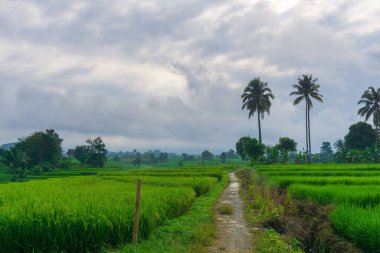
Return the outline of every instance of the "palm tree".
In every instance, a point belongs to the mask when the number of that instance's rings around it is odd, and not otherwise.
[[[26,153],[19,148],[20,147],[14,146],[16,147],[12,147],[10,150],[4,151],[4,152],[2,156],[2,160],[9,168],[12,175],[18,177],[22,175],[25,171],[29,158]]]
[[[320,85],[315,82],[319,79],[315,78],[314,80],[311,74],[305,74],[298,78],[298,84],[294,84],[291,86],[297,90],[290,93],[290,96],[294,95],[298,96],[297,97],[292,104],[297,105],[303,100],[305,100],[306,112],[306,147],[307,159],[310,163],[311,148],[310,125],[310,111],[313,106],[312,99],[313,98],[318,101],[323,103],[322,97],[324,96],[319,93],[319,89]]]
[[[379,131],[380,109],[380,89],[379,87],[376,91],[374,87],[369,87],[363,94],[361,97],[361,100],[359,100],[358,104],[364,104],[364,106],[358,110],[358,114],[365,117],[365,121],[366,121],[371,117],[369,116],[373,116],[373,123],[375,127],[376,135],[376,150],[378,149],[379,139]]]
[[[270,88],[268,88],[268,84],[261,81],[259,77],[257,77],[250,81],[247,86],[244,90],[244,92],[241,96],[243,104],[242,109],[246,109],[249,110],[249,118],[257,112],[258,121],[259,135],[259,142],[262,143],[261,130],[261,125],[260,118],[264,119],[265,112],[270,114],[271,100],[275,98]]]

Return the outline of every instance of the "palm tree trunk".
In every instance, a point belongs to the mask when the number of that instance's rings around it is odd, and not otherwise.
[[[374,117],[374,121],[375,129],[376,137],[375,141],[376,139],[375,146],[375,153],[376,157],[375,162],[378,162],[379,154],[378,155],[379,141],[379,131],[377,121],[378,121],[376,116],[376,120],[375,117],[375,115]]]
[[[310,108],[308,108],[308,129],[309,139],[308,137],[309,141],[309,163],[311,163],[311,157],[312,153],[311,148],[311,137],[310,122]]]
[[[261,130],[260,114],[260,113],[259,109],[257,114],[258,116],[258,121],[259,135],[259,143],[262,143]]]
[[[306,158],[306,163],[308,163],[308,154],[309,150],[308,145],[309,141],[308,143],[308,112],[307,114],[308,110],[308,104],[306,100],[306,113],[305,117],[306,121],[306,155],[305,160]]]

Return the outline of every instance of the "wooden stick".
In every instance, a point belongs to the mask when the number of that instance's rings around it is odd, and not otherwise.
[[[137,243],[138,238],[139,220],[140,203],[141,193],[141,179],[138,179],[137,184],[136,200],[135,207],[134,220],[133,237],[132,243],[136,245]]]

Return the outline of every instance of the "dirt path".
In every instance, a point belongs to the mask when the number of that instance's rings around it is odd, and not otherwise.
[[[243,203],[239,196],[239,189],[240,185],[234,172],[229,174],[230,184],[223,192],[216,205],[216,214],[217,236],[212,246],[208,248],[208,252],[228,252],[232,253],[239,252],[252,252],[251,243],[251,235],[249,231],[248,226],[244,218],[244,214]],[[233,208],[233,213],[228,215],[224,214],[220,214],[219,207],[224,203],[231,204]]]

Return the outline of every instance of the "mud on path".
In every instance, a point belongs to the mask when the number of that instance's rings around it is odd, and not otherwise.
[[[251,235],[248,228],[248,225],[244,219],[244,212],[243,203],[239,195],[240,184],[234,172],[229,174],[230,183],[228,187],[223,191],[215,207],[217,232],[215,239],[212,246],[208,248],[208,252],[214,253],[215,252],[227,252],[231,253],[240,252],[252,252],[252,242]],[[223,203],[230,204],[233,208],[232,214],[220,214],[219,208]]]

